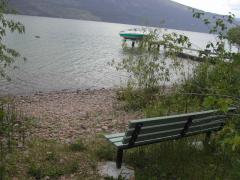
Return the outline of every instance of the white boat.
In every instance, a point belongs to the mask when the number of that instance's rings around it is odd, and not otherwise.
[[[128,30],[122,31],[118,34],[125,39],[135,40],[139,40],[143,38],[143,37],[148,35],[149,34],[146,30],[140,29],[130,29]]]

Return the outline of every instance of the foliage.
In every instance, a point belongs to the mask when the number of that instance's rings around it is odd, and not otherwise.
[[[238,46],[238,50],[240,47],[240,27],[238,26],[239,27],[235,27],[228,30],[227,37],[228,41],[232,44],[234,44]]]
[[[202,146],[200,142],[204,141],[205,135],[197,135],[199,136],[190,137],[177,140],[173,141],[169,141],[163,142],[156,144],[129,149],[124,154],[124,161],[135,169],[135,178],[139,180],[154,179],[199,179],[230,179],[237,176],[238,171],[236,171],[238,164],[234,164],[235,161],[232,161],[232,157],[229,156],[223,152],[218,148],[213,143],[207,147]],[[104,157],[103,160],[109,160],[108,157]]]
[[[0,76],[8,79],[9,81],[10,79],[6,73],[6,68],[15,68],[17,67],[13,66],[13,63],[17,57],[20,57],[20,55],[17,51],[6,46],[5,42],[4,44],[4,39],[8,32],[12,32],[10,33],[16,32],[21,34],[25,32],[25,28],[24,25],[19,22],[14,22],[16,21],[7,18],[4,13],[6,12],[10,12],[11,11],[7,6],[7,0],[0,0]],[[26,60],[26,58],[23,59]]]
[[[143,108],[153,101],[158,94],[163,94],[165,91],[164,87],[171,81],[171,71],[179,71],[183,68],[182,63],[177,57],[178,54],[182,52],[184,47],[190,47],[191,44],[186,36],[173,33],[167,33],[160,36],[159,32],[156,28],[155,30],[150,30],[150,34],[143,39],[139,44],[137,51],[139,53],[131,53],[128,57],[123,59],[120,63],[117,64],[113,61],[112,65],[116,65],[117,70],[125,71],[129,73],[129,77],[127,85],[127,88],[122,90],[119,94],[119,98],[126,101],[127,107],[134,110]],[[127,51],[126,46],[123,51]],[[167,59],[170,63],[166,64]],[[170,62],[168,58],[172,59]],[[162,48],[160,51],[160,47]]]
[[[209,64],[208,62],[201,64],[194,70],[193,77],[185,82],[182,86],[182,91],[184,92],[193,93],[197,95],[202,96],[203,102],[203,106],[204,104],[206,108],[212,106],[212,108],[222,107],[223,109],[225,106],[225,109],[230,106],[238,106],[239,102],[238,95],[239,97],[240,79],[239,73],[240,75],[239,66],[240,68],[239,59],[240,55],[236,55],[234,58],[232,63],[226,62],[221,61],[214,65]]]
[[[107,143],[108,144],[104,143],[99,143],[98,141],[98,146],[94,149],[94,153],[97,158],[97,159],[102,160],[104,159],[110,161],[114,160],[115,154],[116,153],[114,148],[111,144]]]
[[[143,111],[146,117],[154,117],[170,115],[185,113],[190,112],[194,112],[202,110],[203,109],[200,98],[199,97],[192,95],[188,94],[172,93],[171,94],[167,94],[157,97],[157,100],[152,103],[143,109]]]
[[[14,105],[5,103],[1,105],[0,110],[0,179],[3,179],[6,173],[7,157],[12,155],[10,154],[17,149],[23,149],[25,146],[26,140],[29,135],[30,131],[29,130],[32,125],[32,123],[31,119],[24,117],[21,112],[20,112],[16,110]]]
[[[127,162],[136,168],[136,179],[144,180],[145,179],[219,179],[228,179],[232,176],[230,174],[231,164],[231,160],[227,158],[223,153],[217,153],[213,154],[213,152],[206,149],[201,150],[198,146],[192,142],[200,142],[202,138],[200,135],[199,137],[187,138],[175,141],[163,142],[158,144],[137,148],[127,152]]]
[[[212,65],[208,63],[201,64],[196,70],[194,74],[192,79],[190,79],[188,83],[185,84],[184,91],[188,91],[194,92],[201,95],[203,100],[203,105],[214,108],[220,108],[225,111],[229,106],[234,106],[238,108],[233,115],[234,118],[228,118],[231,120],[228,126],[225,127],[221,134],[219,138],[219,144],[232,155],[233,151],[239,150],[240,145],[239,140],[240,135],[239,132],[239,115],[238,117],[240,98],[239,100],[240,93],[239,89],[240,87],[239,78],[240,72],[239,70],[240,54],[227,51],[221,44],[224,42],[226,42],[229,34],[233,30],[228,31],[228,27],[227,22],[234,26],[234,15],[230,14],[227,18],[227,20],[225,16],[222,20],[217,19],[213,27],[213,31],[210,31],[218,34],[218,39],[217,44],[209,43],[211,48],[216,51],[216,64]],[[236,27],[232,29],[236,29],[239,27]]]

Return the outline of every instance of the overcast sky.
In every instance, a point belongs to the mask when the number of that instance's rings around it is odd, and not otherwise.
[[[235,17],[240,17],[240,0],[172,0],[178,2],[185,5],[199,9],[209,12],[211,12],[221,14],[227,14],[230,12],[234,13],[237,16]]]

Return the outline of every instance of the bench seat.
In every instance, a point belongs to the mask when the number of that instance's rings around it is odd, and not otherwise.
[[[125,135],[125,133],[117,133],[115,134],[105,135],[106,140],[107,139],[113,144],[117,147],[122,147],[123,146],[122,142]]]

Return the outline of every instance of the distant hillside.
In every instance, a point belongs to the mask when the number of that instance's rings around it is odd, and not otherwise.
[[[206,27],[200,22],[192,18],[192,13],[188,7],[169,0],[10,0],[10,6],[14,8],[19,14],[39,16],[66,18],[100,21],[120,23],[140,25],[160,26],[164,20],[165,23],[161,26],[168,28],[203,32],[207,31]]]

